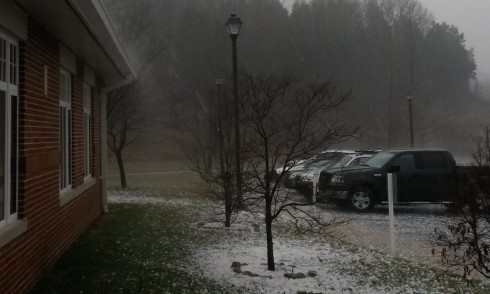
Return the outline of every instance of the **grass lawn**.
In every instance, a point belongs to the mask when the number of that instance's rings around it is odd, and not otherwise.
[[[189,226],[201,212],[198,206],[180,207],[169,205],[110,203],[109,214],[101,216],[71,247],[58,261],[52,271],[45,276],[33,289],[32,293],[200,293],[207,291],[213,293],[222,293],[227,291],[214,282],[205,278],[199,270],[189,271],[191,252],[211,238],[206,238],[206,232],[198,232]],[[188,173],[183,174],[149,175],[137,175],[128,177],[128,185],[145,188],[129,188],[125,190],[118,190],[119,178],[115,176],[109,176],[109,193],[116,194],[129,192],[176,200],[187,199],[198,203],[205,195],[203,186],[198,176]],[[129,162],[130,172],[144,171],[149,162]],[[173,164],[163,170],[185,170],[186,166],[182,162]],[[150,171],[163,169],[161,164],[150,163]],[[117,170],[113,161],[109,170]]]
[[[52,270],[37,284],[31,293],[238,293],[274,293],[279,291],[284,284],[294,282],[284,278],[282,272],[264,272],[270,279],[246,277],[230,272],[230,259],[248,263],[254,273],[260,271],[265,238],[262,232],[212,229],[198,229],[195,224],[212,220],[221,220],[221,216],[213,215],[214,202],[205,196],[205,187],[198,177],[192,174],[160,174],[156,175],[137,175],[128,177],[129,185],[137,188],[117,189],[117,177],[109,178],[110,193],[113,197],[109,209],[110,213],[99,218],[73,245],[60,259]],[[393,259],[381,253],[340,241],[334,241],[307,235],[296,235],[289,230],[278,227],[275,234],[278,245],[277,254],[285,253],[290,264],[300,264],[305,260],[307,268],[315,267],[319,275],[325,274],[321,293],[490,293],[489,284],[468,288],[457,276],[445,274],[439,278],[439,270],[401,259]],[[373,292],[366,292],[361,289],[378,289]],[[297,293],[317,293],[319,290],[302,292]],[[319,258],[313,258],[311,253],[318,253]],[[310,285],[306,285],[293,288],[304,289]],[[119,204],[117,198],[126,199]],[[304,283],[313,283],[305,278]],[[128,200],[135,199],[134,205]]]
[[[153,205],[111,204],[109,215],[104,215],[83,234],[79,239],[60,259],[51,273],[38,283],[32,293],[137,293],[141,287],[142,293],[203,293],[204,288],[213,293],[223,291],[216,284],[200,276],[199,272],[188,272],[187,265],[191,250],[207,239],[201,235],[197,235],[187,226],[187,221],[192,221],[193,211],[184,208],[179,210],[172,207],[160,205]]]

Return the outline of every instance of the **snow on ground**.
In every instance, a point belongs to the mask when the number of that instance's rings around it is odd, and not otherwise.
[[[441,258],[436,255],[432,255],[435,228],[442,229],[446,227],[448,222],[453,215],[443,206],[436,204],[425,204],[423,205],[397,206],[395,210],[395,249],[396,255],[420,262],[433,264]],[[324,204],[320,206],[325,212],[338,217],[343,217],[349,221],[346,225],[338,228],[336,232],[345,233],[345,239],[356,244],[361,244],[369,248],[382,251],[386,253],[390,253],[389,242],[389,222],[388,209],[387,205],[378,205],[372,213],[354,213],[344,209],[340,209],[331,204]]]
[[[369,263],[385,263],[387,268],[383,269],[389,274],[390,268],[394,261],[390,256],[372,250],[360,248],[353,251],[351,247],[337,244],[333,246],[314,238],[303,236],[294,239],[280,234],[274,238],[274,248],[276,267],[276,271],[267,270],[265,235],[264,228],[261,227],[259,231],[251,228],[244,230],[248,223],[252,227],[259,221],[247,213],[242,213],[239,220],[243,219],[245,223],[239,222],[226,229],[230,232],[218,243],[206,248],[200,248],[194,257],[207,275],[214,280],[220,281],[224,284],[232,284],[239,293],[296,293],[302,291],[308,293],[423,293],[429,283],[432,293],[445,293],[444,289],[437,283],[434,276],[425,277],[423,289],[419,288],[421,276],[415,274],[407,273],[406,281],[400,286],[389,286],[378,277],[384,275],[376,270],[369,274]],[[287,279],[283,274],[292,272],[297,273],[301,272],[307,276],[302,279]],[[201,229],[212,228],[224,228],[222,223],[207,223],[200,226]],[[233,262],[241,263],[241,273],[234,272],[231,267]],[[252,232],[246,235],[233,233],[237,231],[243,231]],[[307,275],[311,271],[317,274],[313,277]],[[388,276],[387,279],[396,279]]]
[[[162,197],[161,193],[155,192],[151,190],[127,189],[120,189],[114,190],[108,189],[108,201],[111,203],[143,204],[164,204],[169,206],[178,207],[184,207],[193,203],[187,198],[176,198]]]
[[[353,246],[340,242],[325,242],[324,239],[305,235],[293,235],[274,229],[274,249],[276,265],[276,271],[267,270],[266,256],[265,231],[262,214],[258,213],[242,212],[230,228],[225,228],[222,221],[223,216],[216,213],[222,206],[207,200],[192,201],[186,198],[163,197],[156,192],[135,190],[111,190],[108,194],[111,203],[120,203],[169,205],[173,207],[197,207],[199,211],[198,221],[189,225],[199,230],[213,230],[219,236],[212,245],[200,247],[190,259],[201,273],[227,287],[232,287],[236,293],[295,293],[301,291],[311,293],[449,293],[437,280],[436,273],[429,271],[421,275],[418,269],[427,267],[420,265],[415,266],[415,273],[405,272],[401,282],[396,274],[397,261],[387,253],[388,227],[387,207],[380,206],[372,214],[357,214],[327,205],[319,205],[316,209],[326,216],[344,218],[350,220],[348,224],[338,227],[337,231],[344,234],[345,240],[362,246]],[[427,209],[401,207],[396,210],[397,254],[412,260],[430,263],[436,259],[430,256],[430,238],[435,226],[443,226],[448,217],[445,211],[437,207],[431,207]],[[305,273],[305,279],[291,279],[284,277],[284,273]],[[234,261],[242,264],[239,273],[233,271],[231,266]],[[197,271],[194,267],[188,271]]]

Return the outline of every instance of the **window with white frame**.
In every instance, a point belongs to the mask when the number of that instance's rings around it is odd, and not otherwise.
[[[91,95],[91,88],[88,84],[84,84],[83,91],[83,98],[84,128],[84,173],[85,179],[90,178],[92,173],[91,168],[91,152],[90,148],[91,144],[91,100],[92,102]]]
[[[59,127],[60,135],[60,150],[61,154],[60,167],[60,191],[65,191],[71,189],[72,179],[71,171],[72,169],[72,129],[72,117],[71,102],[72,98],[71,79],[70,73],[62,69],[60,71],[60,129]]]
[[[16,220],[18,216],[18,133],[18,122],[19,116],[18,111],[19,107],[18,86],[18,70],[19,66],[18,49],[18,45],[17,41],[0,31],[0,227],[1,227]]]

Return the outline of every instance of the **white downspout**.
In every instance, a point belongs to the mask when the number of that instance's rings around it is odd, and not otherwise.
[[[123,81],[105,87],[101,89],[101,103],[100,107],[101,115],[101,176],[100,176],[102,188],[102,211],[104,215],[108,213],[107,186],[107,179],[108,161],[107,157],[108,153],[107,142],[107,93],[113,90],[129,84],[135,80],[134,75],[128,75]]]

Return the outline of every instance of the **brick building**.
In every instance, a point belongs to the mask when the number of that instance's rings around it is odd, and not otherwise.
[[[103,212],[106,206],[105,179],[106,162],[105,125],[105,93],[132,80],[134,75],[100,0],[0,0],[0,293],[20,293],[28,291],[39,278],[71,244],[85,228]]]

